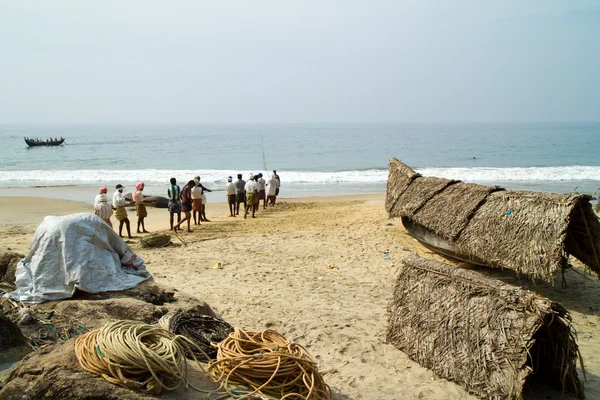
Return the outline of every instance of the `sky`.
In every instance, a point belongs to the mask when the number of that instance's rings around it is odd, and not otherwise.
[[[600,121],[600,1],[523,0],[486,1],[476,0],[344,1],[316,0],[160,1],[0,0],[0,123],[198,123],[443,122]]]

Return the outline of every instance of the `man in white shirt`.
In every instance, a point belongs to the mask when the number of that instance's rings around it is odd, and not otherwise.
[[[258,202],[258,188],[259,188],[258,184],[255,180],[255,176],[251,173],[249,176],[249,179],[244,188],[246,192],[247,206],[244,216],[246,220],[249,210],[252,209],[252,218],[256,218],[255,213],[257,208]]]
[[[115,210],[114,214],[116,218],[119,222],[119,236],[123,237],[122,234],[123,225],[126,225],[126,229],[128,234],[128,238],[132,239],[130,231],[130,223],[127,212],[124,207],[129,204],[124,198],[122,194],[124,189],[123,185],[119,184],[114,188],[116,189],[113,195],[113,207]]]
[[[259,172],[257,182],[259,186],[258,199],[257,207],[261,206],[260,205],[260,200],[263,200],[263,209],[266,209],[266,195],[265,188],[266,182],[264,178],[263,180],[263,174]]]
[[[235,217],[236,199],[236,189],[235,185],[232,181],[232,176],[229,176],[227,180],[228,182],[226,186],[226,194],[229,207],[230,211],[230,217]]]
[[[96,197],[94,203],[94,213],[102,219],[112,228],[112,224],[110,218],[113,212],[112,207],[107,201],[107,193],[108,189],[104,186],[100,186],[99,193]]]
[[[268,180],[266,184],[267,190],[267,202],[273,206],[275,205],[275,203],[278,187],[279,189],[279,180],[277,179],[275,174],[273,174],[271,179]]]
[[[191,190],[192,206],[192,216],[193,214],[194,225],[199,225],[202,218],[202,209],[203,203],[202,199],[203,189],[199,185],[199,180],[196,178],[194,179],[195,185]]]
[[[206,192],[211,192],[213,191],[204,186],[203,185],[200,181],[200,176],[196,176],[194,179],[195,183],[196,181],[196,186],[202,189],[201,194],[202,203],[201,208],[200,217],[199,221],[210,222],[212,222],[206,218],[206,205],[207,203]]]

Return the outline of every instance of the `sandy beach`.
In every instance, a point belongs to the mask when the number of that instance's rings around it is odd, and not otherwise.
[[[142,256],[157,282],[205,301],[230,324],[252,330],[273,329],[307,347],[317,358],[336,399],[475,399],[458,385],[441,379],[412,361],[400,351],[385,342],[387,323],[386,308],[392,296],[393,285],[402,259],[409,252],[448,262],[426,249],[406,233],[399,220],[388,220],[384,207],[384,194],[282,199],[275,208],[260,209],[256,219],[230,218],[226,203],[212,202],[207,205],[207,215],[212,222],[193,227],[193,233],[182,232],[172,240],[178,245],[159,249],[141,249],[138,243],[140,235],[126,242]],[[600,338],[596,335],[600,321],[600,285],[597,280],[584,282],[580,276],[570,272],[565,275],[570,287],[561,290],[559,277],[555,286],[536,281],[535,291],[563,304],[571,311],[587,373],[586,398],[600,398]],[[25,197],[0,197],[0,247],[27,254],[33,232],[45,215],[60,215],[91,210],[90,204],[62,200]],[[150,208],[146,228],[152,232],[168,230],[168,212],[164,209]],[[573,397],[537,387],[526,394],[528,399],[567,399]],[[529,285],[525,280],[518,281],[507,272],[484,271],[522,285]],[[128,211],[135,225],[135,212]]]

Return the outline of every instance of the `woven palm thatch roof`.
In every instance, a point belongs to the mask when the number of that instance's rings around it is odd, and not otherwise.
[[[533,293],[478,274],[439,262],[409,255],[404,261],[395,285],[394,296],[388,308],[389,318],[387,341],[395,346],[421,365],[432,370],[441,377],[457,382],[471,393],[484,398],[521,399],[526,380],[534,378],[558,389],[574,393],[579,398],[583,397],[583,385],[577,376],[576,366],[579,356],[575,333],[571,326],[569,314],[563,306]]]
[[[386,205],[386,209],[389,213],[394,206],[396,202],[412,182],[415,179],[422,176],[409,167],[401,163],[397,159],[393,159],[390,163],[389,173],[386,191],[387,192]],[[394,168],[391,168],[392,162],[394,163]]]
[[[457,258],[493,267],[508,268],[531,277],[553,281],[557,270],[568,266],[568,256],[573,255],[600,276],[600,223],[590,205],[591,196],[580,194],[560,194],[520,191],[508,191],[495,185],[491,187],[438,178],[422,177],[396,159],[391,159],[386,208],[390,217],[401,217],[412,234],[406,223],[415,224],[441,239]]]

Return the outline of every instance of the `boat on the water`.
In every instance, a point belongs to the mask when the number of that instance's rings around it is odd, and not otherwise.
[[[592,209],[590,195],[575,193],[563,194],[523,191],[510,191],[497,186],[484,186],[436,177],[424,177],[396,159],[391,159],[387,186],[386,209],[390,217],[400,217],[403,225],[409,233],[426,247],[448,257],[488,267],[507,268],[530,277],[553,281],[557,272],[571,267],[570,256],[574,257],[600,277],[600,221]]]
[[[26,143],[29,147],[46,146],[59,146],[63,144],[65,140],[65,139],[61,137],[60,139],[56,140],[41,140],[37,139],[25,138],[24,139]]]

